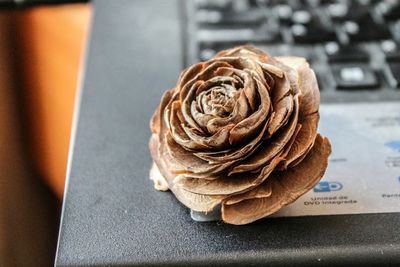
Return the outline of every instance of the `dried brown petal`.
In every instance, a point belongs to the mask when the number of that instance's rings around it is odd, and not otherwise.
[[[301,116],[306,116],[310,114],[317,113],[319,109],[320,99],[320,95],[317,80],[314,72],[304,58],[296,57],[277,57],[278,60],[289,66],[293,68],[297,71],[298,75],[298,82],[302,97],[302,101],[300,110]]]
[[[301,127],[299,130],[288,154],[285,158],[285,167],[286,167],[293,162],[304,155],[308,153],[314,143],[317,133],[317,127],[319,119],[319,113],[314,113],[300,119]]]
[[[271,139],[270,142],[264,142],[255,154],[251,157],[247,159],[233,168],[229,174],[240,173],[257,169],[261,167],[269,162],[281,152],[282,152],[284,148],[291,138],[296,129],[298,118],[298,100],[296,96],[295,101],[295,109],[289,123],[282,129],[282,133],[278,135],[275,139]]]
[[[196,211],[205,212],[211,211],[216,206],[220,204],[224,197],[220,196],[212,196],[200,195],[189,192],[179,187],[173,185],[173,180],[175,176],[167,170],[167,165],[158,154],[160,150],[160,145],[156,136],[153,135],[150,140],[150,151],[152,156],[154,160],[154,164],[158,167],[156,168],[152,168],[150,174],[150,179],[154,181],[157,186],[156,189],[158,189],[158,183],[166,182],[171,190],[178,199],[181,202],[188,207]],[[165,187],[161,187],[162,191],[164,191]]]
[[[203,152],[195,153],[196,156],[211,163],[217,163],[236,162],[239,160],[244,160],[255,152],[255,151],[262,143],[261,141],[267,129],[268,125],[268,120],[264,126],[264,127],[257,136],[257,137],[250,141],[242,147],[235,149],[213,152]]]
[[[276,166],[284,159],[278,156],[273,159],[265,166],[258,172],[248,172],[244,175],[240,174],[223,175],[219,175],[213,179],[198,179],[190,177],[190,175],[184,176],[177,176],[177,178],[174,182],[187,191],[194,193],[208,195],[229,195],[242,193],[252,189],[264,182],[276,167]]]
[[[253,189],[241,194],[236,195],[232,195],[224,200],[224,204],[227,205],[232,205],[248,199],[264,198],[269,197],[272,193],[272,182],[268,181],[266,181]]]
[[[213,196],[197,194],[189,192],[183,189],[178,186],[173,186],[171,189],[180,202],[184,204],[186,206],[191,208],[192,210],[200,212],[208,212],[213,210],[216,206],[220,204],[223,199],[223,197],[219,196]]]
[[[282,207],[292,202],[306,192],[316,184],[323,175],[326,169],[328,161],[328,157],[331,151],[330,143],[327,139],[317,135],[315,143],[309,154],[305,158],[297,167],[277,174],[271,178],[272,193],[269,197],[261,198],[255,198],[242,201],[236,204],[230,205],[223,202],[222,211],[222,217],[225,222],[233,224],[246,224],[265,217],[273,213]]]
[[[245,191],[256,184],[254,184],[258,178],[258,174],[253,173],[249,173],[245,178],[241,177],[228,176],[224,175],[220,175],[215,179],[210,180],[203,179],[193,178],[186,176],[181,175],[176,177],[174,182],[185,190],[194,193],[205,195],[228,195],[240,193]]]
[[[167,148],[168,155],[170,155],[174,160],[180,164],[179,166],[175,165],[175,169],[172,165],[170,168],[170,171],[175,174],[188,173],[193,174],[204,174],[210,178],[213,174],[217,174],[222,171],[230,165],[216,164],[209,164],[208,162],[201,159],[195,156],[192,152],[185,149],[179,145],[172,139],[171,135],[167,134],[166,139],[165,147]]]
[[[319,91],[315,75],[305,59],[297,57],[279,57],[275,58],[252,46],[242,46],[222,51],[210,60],[196,64],[183,71],[175,88],[166,92],[151,120],[152,135],[149,145],[154,164],[149,175],[158,190],[171,190],[180,202],[195,211],[207,212],[221,206],[224,221],[233,224],[245,224],[267,216],[294,200],[311,188],[322,176],[327,166],[327,158],[330,152],[330,142],[317,134],[319,101]]]

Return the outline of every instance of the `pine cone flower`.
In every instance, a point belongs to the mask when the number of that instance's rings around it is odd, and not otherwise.
[[[322,177],[327,167],[328,157],[331,151],[329,140],[317,133],[320,97],[316,76],[305,59],[300,57],[273,57],[252,46],[241,46],[218,53],[214,58],[191,66],[182,73],[175,88],[166,91],[151,121],[150,151],[154,162],[150,174],[157,190],[171,190],[180,202],[194,211],[207,212],[220,207],[223,221],[232,224],[246,224],[265,217],[292,202],[312,188]]]

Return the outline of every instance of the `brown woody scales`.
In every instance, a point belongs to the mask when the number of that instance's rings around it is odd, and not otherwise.
[[[164,191],[170,189],[183,204],[195,211],[208,212],[220,205],[222,218],[228,224],[246,224],[270,215],[295,200],[314,186],[323,175],[327,167],[327,159],[331,151],[329,140],[317,133],[320,97],[316,76],[304,58],[296,57],[273,57],[252,46],[242,46],[220,52],[208,61],[196,64],[183,71],[175,88],[166,91],[151,121],[150,151],[154,161],[150,174],[156,189]]]

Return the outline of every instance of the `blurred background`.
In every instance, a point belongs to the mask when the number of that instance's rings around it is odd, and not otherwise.
[[[17,8],[0,7],[0,266],[53,266],[57,240],[58,224],[60,216],[65,177],[73,110],[81,62],[86,40],[91,13],[91,4],[66,4],[60,5]]]

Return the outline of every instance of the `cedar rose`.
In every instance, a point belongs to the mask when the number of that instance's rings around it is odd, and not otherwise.
[[[305,59],[300,57],[273,57],[252,46],[242,46],[223,51],[210,60],[196,64],[183,71],[175,88],[166,91],[151,121],[152,134],[149,145],[153,161],[150,177],[153,181],[156,189],[165,191],[170,189],[181,203],[195,211],[207,212],[220,207],[223,221],[232,224],[246,224],[265,217],[292,202],[312,188],[322,177],[327,167],[328,157],[331,151],[329,140],[317,133],[320,97],[316,76]]]

